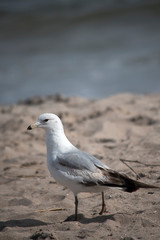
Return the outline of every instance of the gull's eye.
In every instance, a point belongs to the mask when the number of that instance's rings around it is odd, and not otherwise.
[[[45,119],[44,122],[48,122],[49,119]]]

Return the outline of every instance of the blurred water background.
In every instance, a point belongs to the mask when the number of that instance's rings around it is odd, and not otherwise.
[[[160,1],[152,0],[0,0],[0,103],[7,104],[14,103],[20,100],[33,96],[44,96],[58,93],[68,96],[81,96],[89,98],[100,98],[122,92],[143,93],[156,92],[160,92]]]

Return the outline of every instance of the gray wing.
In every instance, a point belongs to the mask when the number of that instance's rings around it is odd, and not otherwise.
[[[57,159],[58,169],[62,171],[67,169],[68,171],[68,176],[72,175],[76,176],[77,180],[80,184],[87,186],[85,187],[93,186],[97,186],[97,185],[105,187],[113,187],[118,188],[127,192],[133,192],[140,188],[155,188],[157,187],[153,186],[136,181],[130,178],[126,175],[122,173],[120,173],[109,168],[95,157],[85,152],[78,150],[76,151],[64,154],[58,154]]]
[[[73,170],[87,170],[93,172],[97,172],[97,167],[103,169],[109,168],[107,166],[103,164],[103,163],[93,156],[85,152],[78,150],[74,152],[71,152],[63,154],[59,154],[57,157],[57,162],[62,166],[69,168]]]

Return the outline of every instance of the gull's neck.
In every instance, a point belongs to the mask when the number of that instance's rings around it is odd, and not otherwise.
[[[75,148],[67,138],[65,135],[63,128],[61,128],[56,130],[50,129],[49,128],[46,132],[46,137],[47,153],[48,157],[50,155],[57,155],[59,153],[65,153]]]

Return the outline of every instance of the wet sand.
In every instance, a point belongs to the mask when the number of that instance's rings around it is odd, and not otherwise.
[[[131,194],[112,189],[106,189],[105,196],[107,208],[106,214],[100,216],[99,212],[101,208],[101,193],[94,194],[84,193],[79,194],[79,220],[76,222],[70,220],[74,212],[74,198],[71,191],[56,183],[50,176],[46,164],[46,152],[44,131],[40,128],[33,131],[26,131],[29,124],[36,121],[37,117],[42,113],[47,112],[51,112],[60,116],[64,124],[66,134],[72,143],[81,149],[92,154],[109,166],[117,170],[126,172],[127,174],[135,179],[138,174],[139,180],[143,182],[160,186],[160,98],[159,94],[138,95],[126,94],[121,94],[104,99],[96,100],[90,100],[76,97],[72,98],[68,98],[57,95],[44,98],[40,97],[33,98],[14,105],[0,106],[1,124],[0,146],[1,152],[1,167],[0,182],[1,186],[0,217],[0,239],[6,240],[9,239],[15,240],[20,239],[55,239],[59,240],[64,239],[100,239],[115,240],[160,239],[160,194],[159,190],[147,189],[149,190],[140,190]],[[119,159],[131,160],[133,162],[126,162],[129,166],[133,168],[134,172]],[[44,208],[47,211],[39,211]]]

